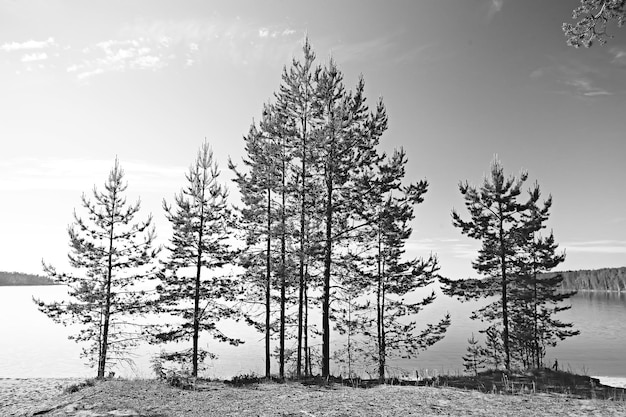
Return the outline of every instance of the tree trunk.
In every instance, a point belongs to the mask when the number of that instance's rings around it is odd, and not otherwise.
[[[111,297],[112,269],[113,269],[112,258],[114,235],[114,222],[116,193],[114,189],[112,200],[111,221],[109,236],[109,248],[107,266],[107,275],[105,301],[104,312],[104,320],[102,332],[102,337],[100,349],[100,353],[98,363],[98,371],[97,378],[102,380],[105,376],[106,361],[108,346],[108,335],[110,319]]]
[[[281,192],[282,196],[281,219],[281,263],[280,274],[281,278],[280,291],[280,335],[279,358],[279,377],[284,380],[285,374],[285,322],[286,318],[285,314],[286,302],[286,210],[285,206],[286,202],[286,184],[285,139],[283,136],[282,141],[282,185]]]
[[[332,172],[327,172],[326,179],[327,186],[326,217],[325,255],[324,260],[323,286],[322,321],[322,377],[328,377],[330,374],[330,287],[331,263],[332,245],[332,220],[333,214],[332,197],[333,183]],[[330,167],[326,168],[330,171]],[[328,161],[327,165],[331,164]]]
[[[265,370],[266,378],[270,379],[271,375],[270,370],[271,363],[270,340],[270,331],[271,319],[270,315],[271,303],[271,293],[270,295],[271,287],[271,191],[268,184],[267,211],[267,237],[266,260],[266,278],[265,311]]]
[[[502,303],[503,329],[503,339],[505,355],[505,367],[507,371],[510,371],[510,358],[509,335],[507,300],[507,271],[505,239],[504,238],[503,216],[501,202],[498,203],[499,217],[499,231],[501,266],[501,281]]]
[[[384,283],[382,261],[382,246],[380,229],[380,225],[379,223],[378,240],[377,274],[378,281],[377,290],[377,312],[378,348],[378,364],[379,382],[384,384],[385,378],[385,359],[386,355],[385,348],[384,310]]]
[[[304,315],[303,338],[304,359],[305,363],[304,368],[305,377],[311,375],[310,360],[310,353],[308,343],[308,295],[307,291],[308,271],[308,267],[309,266],[305,265],[304,286]]]
[[[204,214],[204,191],[203,191],[201,200],[200,219],[200,223],[198,233],[198,245],[197,264],[195,281],[194,302],[193,329],[192,377],[197,377],[198,373],[198,341],[199,337],[200,309],[199,305],[200,301],[200,294],[202,258],[203,250],[202,251],[203,230],[205,217]]]
[[[304,250],[305,241],[306,201],[305,203],[306,193],[306,118],[303,119],[303,125],[302,165],[301,163],[302,175],[301,204],[300,229],[300,240],[299,263],[299,284],[298,307],[298,323],[296,377],[301,378],[302,358],[303,314],[304,290],[304,267],[305,249]]]

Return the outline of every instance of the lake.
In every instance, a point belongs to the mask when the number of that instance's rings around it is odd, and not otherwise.
[[[0,287],[0,378],[71,377],[94,377],[95,371],[85,365],[80,355],[81,346],[66,338],[76,329],[57,324],[40,312],[31,300],[33,296],[49,301],[67,299],[66,287],[60,286],[25,286],[21,287]],[[549,349],[546,356],[546,364],[552,364],[556,358],[563,369],[600,377],[621,385],[626,379],[625,341],[626,317],[626,294],[608,293],[580,293],[571,299],[572,309],[560,314],[561,320],[574,322],[581,335],[561,342],[559,346]],[[462,359],[472,332],[479,338],[478,330],[482,328],[481,323],[469,319],[470,312],[478,307],[476,302],[462,303],[439,293],[436,301],[417,317],[426,323],[436,321],[448,310],[452,317],[452,324],[445,338],[414,359],[392,361],[391,366],[411,372],[450,373],[463,372]],[[237,347],[229,346],[201,336],[200,345],[217,354],[219,358],[208,362],[205,377],[228,378],[238,374],[254,372],[261,375],[264,371],[264,344],[262,335],[244,324],[228,322],[221,327],[229,330],[229,334],[244,339],[246,343]],[[160,348],[144,344],[137,348],[134,368],[115,369],[118,376],[148,378],[154,376],[150,367],[150,359]],[[338,349],[344,340],[339,335],[333,335],[333,348]],[[342,370],[337,364],[331,371],[337,375]],[[277,371],[277,365],[272,363],[272,372]]]

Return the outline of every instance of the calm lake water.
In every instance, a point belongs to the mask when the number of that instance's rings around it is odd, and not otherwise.
[[[66,288],[61,286],[34,286],[30,287],[0,287],[0,378],[67,377],[93,377],[96,371],[84,365],[80,356],[81,346],[66,338],[77,329],[56,324],[37,309],[31,300],[33,296],[49,301],[67,299]],[[574,322],[582,335],[567,340],[547,352],[546,363],[552,364],[556,358],[561,367],[589,375],[607,377],[623,381],[626,375],[626,295],[611,293],[581,293],[571,299],[572,309],[560,315],[561,320]],[[452,315],[452,324],[445,338],[414,359],[393,361],[393,365],[414,374],[415,370],[441,373],[462,372],[462,357],[465,353],[468,338],[482,328],[480,323],[469,319],[470,312],[478,307],[478,303],[462,303],[439,293],[437,301],[417,317],[425,322],[436,322],[447,310]],[[227,378],[238,374],[254,372],[260,374],[264,372],[264,344],[262,336],[249,327],[236,323],[225,323],[221,328],[229,330],[229,334],[244,339],[246,343],[235,348],[201,336],[200,344],[220,357],[209,362],[204,375],[217,378]],[[135,368],[115,369],[118,376],[153,378],[149,359],[160,350],[157,346],[141,345],[136,350]],[[335,350],[344,342],[341,337],[333,336]],[[342,370],[337,364],[331,371],[337,375]],[[273,372],[278,367],[273,364]]]

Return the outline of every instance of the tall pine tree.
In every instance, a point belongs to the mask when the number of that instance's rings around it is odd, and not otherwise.
[[[265,376],[270,379],[271,363],[271,338],[273,326],[271,322],[273,277],[276,263],[274,251],[277,223],[276,210],[274,201],[280,177],[277,160],[278,147],[274,139],[253,124],[244,140],[247,157],[242,161],[248,172],[239,171],[233,162],[229,160],[229,167],[235,174],[235,181],[240,191],[242,202],[240,209],[240,224],[242,228],[246,245],[240,256],[241,264],[246,271],[244,277],[246,296],[254,307],[260,299],[263,306],[263,321],[256,319],[256,308],[248,309],[245,314],[247,322],[265,333]],[[263,119],[269,118],[270,106],[265,106]]]
[[[313,68],[315,56],[307,37],[303,46],[303,58],[299,60],[293,59],[292,64],[289,69],[283,68],[282,81],[279,91],[276,97],[279,106],[284,112],[285,119],[292,121],[293,171],[295,178],[295,190],[299,204],[299,230],[296,234],[298,249],[298,320],[297,329],[296,376],[300,378],[302,371],[302,352],[307,348],[302,344],[307,338],[307,330],[304,322],[305,302],[307,287],[305,270],[310,254],[311,245],[308,241],[311,225],[312,189],[314,185],[312,178],[311,166],[315,164],[315,136],[311,134],[315,128],[317,120],[317,113],[315,103],[315,74],[319,72],[319,68]]]
[[[360,309],[369,307],[375,310],[375,319],[364,322],[367,334],[374,334],[376,350],[372,355],[376,361],[380,381],[384,382],[388,359],[397,356],[410,358],[442,339],[450,323],[449,314],[442,318],[438,323],[426,325],[424,329],[419,332],[416,315],[435,300],[434,292],[418,301],[416,291],[432,283],[438,267],[436,258],[432,255],[427,258],[403,259],[405,254],[404,246],[413,231],[410,222],[415,218],[414,207],[423,201],[423,195],[427,192],[428,182],[422,181],[404,186],[400,183],[404,177],[407,160],[404,150],[395,150],[390,160],[378,164],[380,172],[375,193],[370,193],[369,202],[372,212],[370,216],[375,219],[368,226],[373,246],[364,258],[366,267],[363,292],[372,295]],[[374,326],[375,332],[366,328]],[[368,303],[373,296],[373,303]]]
[[[227,241],[231,217],[227,202],[227,190],[219,181],[219,170],[209,146],[205,140],[186,176],[188,184],[174,198],[174,205],[162,204],[173,229],[173,235],[170,241],[168,257],[159,276],[161,282],[157,287],[158,298],[153,304],[155,314],[166,314],[176,317],[180,321],[159,325],[150,330],[151,341],[156,343],[177,342],[192,339],[191,349],[164,354],[163,359],[177,362],[187,366],[191,363],[191,375],[195,378],[198,374],[199,364],[210,352],[200,349],[198,341],[201,333],[205,331],[218,340],[236,345],[242,342],[223,333],[217,326],[220,320],[236,316],[236,310],[226,301],[233,300],[235,288],[231,279],[222,268],[232,263],[235,253]]]

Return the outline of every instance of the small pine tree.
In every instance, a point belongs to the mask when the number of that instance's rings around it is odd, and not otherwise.
[[[479,370],[483,368],[486,361],[484,349],[479,345],[479,341],[475,337],[473,331],[468,341],[467,354],[462,357],[463,361],[463,365],[467,373],[473,373],[474,375],[478,375]]]
[[[502,329],[502,340],[504,351],[504,365],[507,370],[511,370],[511,335],[509,317],[511,307],[509,299],[516,273],[515,257],[519,246],[519,234],[523,227],[520,217],[525,206],[518,201],[522,185],[529,175],[523,171],[519,179],[512,177],[506,178],[501,162],[496,157],[491,165],[490,176],[485,178],[481,187],[470,186],[467,182],[459,184],[460,193],[464,196],[466,206],[471,216],[470,220],[463,220],[459,214],[452,210],[453,226],[460,228],[463,234],[482,242],[482,246],[472,266],[485,279],[475,280],[450,280],[442,278],[444,293],[468,299],[478,299],[498,295],[497,300],[476,312],[474,316],[493,323],[500,322]]]
[[[486,363],[491,362],[495,370],[499,369],[501,364],[503,364],[503,345],[501,332],[494,324],[481,332],[485,334],[485,347],[482,351],[483,355],[486,359]]]
[[[83,193],[81,201],[88,215],[86,220],[74,213],[74,223],[68,229],[71,250],[68,256],[71,266],[81,272],[75,275],[58,272],[53,266],[44,264],[45,273],[55,283],[69,286],[70,301],[46,303],[34,298],[40,310],[57,322],[64,323],[77,323],[83,326],[78,334],[70,337],[77,342],[89,342],[89,346],[83,349],[82,355],[88,358],[92,366],[97,364],[97,378],[103,379],[109,362],[131,361],[127,350],[138,342],[140,336],[124,325],[124,317],[140,311],[144,293],[134,290],[134,284],[151,273],[150,264],[155,258],[159,250],[153,248],[155,234],[151,216],[144,222],[132,223],[140,208],[140,201],[128,206],[124,195],[127,185],[123,182],[124,173],[117,158],[105,184],[105,192],[100,192],[94,186],[93,195],[96,203],[90,201]]]

